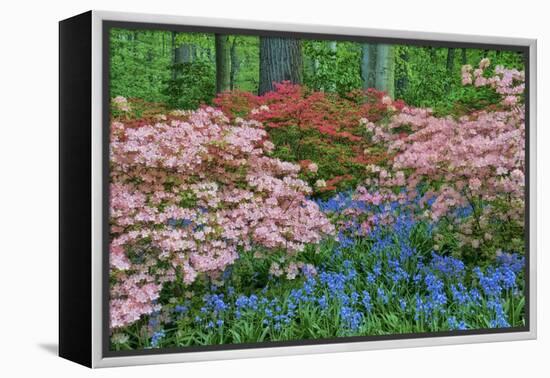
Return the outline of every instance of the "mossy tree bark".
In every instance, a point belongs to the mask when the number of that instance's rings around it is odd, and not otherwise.
[[[229,36],[227,35],[215,34],[216,66],[216,92],[219,93],[230,89],[230,51]]]
[[[260,37],[260,68],[259,73],[260,79],[258,91],[260,95],[274,90],[274,83],[279,83],[283,81],[289,81],[296,84],[302,84],[302,76],[303,62],[301,41],[297,39],[273,37]]]
[[[377,44],[376,61],[375,88],[385,92],[393,99],[395,95],[395,66],[394,47],[386,44]]]
[[[363,88],[366,89],[375,87],[375,79],[376,57],[376,53],[377,49],[375,44],[363,44],[362,47],[361,75],[363,80]]]
[[[235,35],[231,44],[230,53],[230,60],[231,64],[230,71],[230,88],[231,90],[235,89],[236,78],[240,67],[240,60],[237,49],[237,38]]]

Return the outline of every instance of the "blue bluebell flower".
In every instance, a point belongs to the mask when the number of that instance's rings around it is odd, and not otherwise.
[[[456,317],[452,316],[448,318],[448,325],[451,330],[465,330],[468,328],[467,327],[466,323],[462,320],[461,321],[457,321]]]
[[[368,291],[364,290],[362,293],[362,303],[367,313],[370,313],[372,309],[371,297]]]
[[[464,286],[461,282],[458,282],[457,285],[452,284],[451,287],[451,292],[454,300],[458,302],[460,305],[464,305],[471,301],[470,294],[469,296],[468,292]]]
[[[516,253],[508,253],[504,252],[497,254],[496,260],[497,264],[509,267],[516,275],[525,268],[525,257]]]
[[[161,341],[165,336],[165,331],[161,329],[153,334],[151,340],[151,345],[154,349],[155,348],[159,347],[159,344]]]
[[[508,321],[502,305],[500,301],[492,299],[486,303],[487,308],[494,312],[495,318],[491,319],[490,324],[490,328],[500,328],[509,327],[510,325]]]
[[[342,306],[340,309],[340,315],[346,327],[353,331],[357,330],[359,328],[362,321],[363,317],[361,313],[347,306]]]
[[[432,251],[432,259],[430,263],[431,268],[435,271],[441,273],[445,276],[449,278],[461,278],[465,272],[465,266],[462,261],[451,256],[442,256]]]
[[[379,287],[377,290],[377,295],[380,300],[385,304],[387,304],[389,300],[389,299],[385,292],[383,288]]]
[[[479,267],[475,267],[473,271],[477,277],[484,293],[490,297],[499,297],[502,291],[500,271],[489,267],[484,274]]]
[[[174,312],[182,314],[187,312],[189,310],[188,306],[184,305],[176,305],[174,308]]]
[[[319,305],[322,310],[326,310],[328,307],[327,299],[326,296],[323,295],[317,299],[317,301]]]

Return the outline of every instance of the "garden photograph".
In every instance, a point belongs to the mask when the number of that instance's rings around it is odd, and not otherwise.
[[[374,41],[367,38],[266,32],[186,31],[110,27],[108,31],[108,243],[108,344],[111,351],[228,346],[364,341],[384,337],[438,336],[523,329],[526,325],[526,199],[525,52],[508,46],[500,49],[446,43]]]

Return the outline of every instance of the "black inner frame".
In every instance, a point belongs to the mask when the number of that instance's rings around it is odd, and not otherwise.
[[[102,357],[114,357],[161,354],[244,349],[285,347],[390,340],[472,335],[526,332],[530,331],[530,279],[529,275],[530,257],[530,210],[529,192],[530,162],[529,144],[530,136],[530,63],[529,46],[480,43],[437,41],[418,39],[373,37],[278,31],[182,25],[104,20],[102,24],[102,142],[102,174],[103,178],[102,201]],[[236,35],[261,36],[272,36],[318,40],[353,41],[363,43],[381,43],[423,46],[513,51],[523,53],[525,74],[525,185],[525,229],[524,233],[525,249],[525,264],[524,268],[525,286],[524,292],[525,298],[525,326],[519,327],[478,329],[458,331],[443,331],[387,335],[351,336],[334,338],[260,342],[250,343],[179,347],[122,351],[110,351],[109,310],[109,234],[110,228],[109,199],[110,193],[109,186],[110,176],[109,172],[110,100],[110,32],[112,28],[204,33],[220,33]]]

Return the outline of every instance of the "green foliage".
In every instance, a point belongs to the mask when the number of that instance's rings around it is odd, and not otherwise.
[[[471,86],[466,87],[460,86],[453,89],[445,99],[445,100],[434,104],[435,108],[434,109],[436,116],[451,114],[459,116],[466,114],[474,110],[486,109],[492,105],[496,105],[501,101],[501,97],[488,87],[478,88]]]
[[[482,208],[489,206],[495,207],[501,215],[510,211],[511,204],[506,200],[498,200],[491,203],[479,201],[472,201],[473,210],[472,215],[474,221],[469,223],[463,222],[459,224],[447,217],[443,218],[434,230],[434,248],[445,252],[469,264],[487,264],[493,262],[496,256],[504,250],[512,250],[525,254],[525,241],[523,236],[525,232],[523,225],[505,218],[497,221],[487,221],[482,214]],[[471,243],[474,239],[478,245],[474,247]]]
[[[120,96],[128,98],[138,98],[148,102],[165,103],[172,107],[194,109],[202,103],[210,104],[215,94],[215,46],[213,33],[175,33],[168,31],[114,29],[110,31],[110,85],[111,97]],[[454,59],[448,59],[449,49],[398,45],[395,48],[395,77],[396,97],[413,106],[433,108],[437,115],[461,115],[469,109],[479,109],[498,102],[498,98],[489,90],[463,87],[460,80],[460,69],[463,64],[474,64],[484,57],[491,59],[492,67],[499,65],[523,70],[524,60],[522,53],[511,51],[504,51],[454,48]],[[344,97],[348,92],[364,87],[361,75],[361,44],[353,42],[303,40],[304,66],[304,84],[316,91],[335,92]],[[259,36],[230,36],[230,43],[235,44],[233,60],[233,88],[257,94],[259,78]],[[191,60],[174,65],[174,48],[186,44],[192,48]]]
[[[336,141],[328,139],[316,130],[301,130],[295,126],[286,128],[274,129],[269,130],[270,136],[276,147],[273,152],[273,156],[282,160],[297,163],[311,161],[318,165],[318,173],[312,174],[305,167],[300,174],[300,178],[306,180],[313,189],[317,180],[322,179],[330,184],[334,182],[334,187],[318,190],[314,193],[314,197],[328,198],[334,194],[334,190],[349,190],[357,186],[366,177],[364,164],[356,162],[357,152],[353,147],[353,142],[342,140]],[[341,182],[338,178],[342,178]]]
[[[436,115],[462,115],[469,109],[479,109],[496,104],[500,101],[500,97],[487,88],[464,87],[461,82],[461,68],[463,64],[476,65],[482,58],[486,57],[490,59],[492,63],[488,74],[492,75],[495,66],[502,65],[511,68],[524,69],[523,54],[511,51],[504,51],[465,49],[454,48],[454,58],[448,61],[449,48],[441,48],[406,46],[396,46],[396,97],[402,99],[408,104],[419,107],[429,107],[434,109]]]
[[[173,108],[194,109],[202,103],[210,104],[215,95],[216,70],[215,61],[215,46],[213,34],[200,33],[174,33],[167,31],[153,31],[118,29],[111,29],[110,34],[110,87],[111,97],[122,96],[128,98],[138,98],[147,102],[164,103]],[[236,59],[234,88],[257,93],[259,68],[259,38],[252,36],[233,36],[231,41],[236,43]],[[186,61],[174,63],[175,55],[174,49],[185,44],[190,47],[190,56]]]
[[[251,36],[235,36],[236,50],[236,54],[238,65],[236,68],[236,74],[234,86],[234,89],[256,93],[258,92],[259,80],[259,37]]]
[[[197,108],[202,104],[210,104],[216,93],[215,82],[216,78],[215,67],[212,63],[205,61],[196,61],[192,62],[172,65],[175,72],[175,77],[167,81],[165,92],[168,98],[168,105],[173,108],[193,110]]]
[[[355,89],[362,87],[362,82],[360,68],[361,52],[361,48],[359,44],[350,42],[341,42],[313,41],[307,40],[303,42],[304,56],[306,64],[304,70],[304,84],[313,89],[339,93],[341,96]]]
[[[111,97],[122,96],[128,98],[138,98],[151,102],[165,102],[168,98],[163,94],[164,84],[171,74],[169,67],[172,57],[169,43],[170,33],[162,31],[139,31],[123,29],[112,29],[110,36],[110,89]]]

